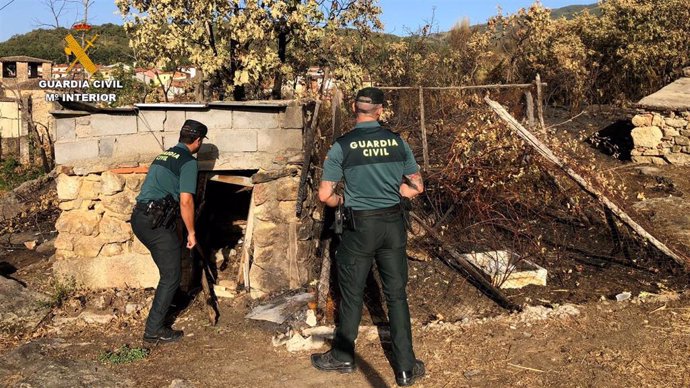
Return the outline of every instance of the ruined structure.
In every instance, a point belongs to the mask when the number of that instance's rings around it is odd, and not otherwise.
[[[53,109],[52,104],[45,101],[45,90],[39,88],[38,83],[41,79],[49,80],[52,76],[52,62],[45,59],[26,56],[9,56],[0,58],[0,158],[12,157],[26,163],[30,162],[31,154],[28,138],[30,130],[29,126],[30,122],[45,128],[52,135],[52,129],[49,111]]]
[[[131,212],[149,164],[157,154],[177,143],[180,128],[185,119],[197,119],[209,127],[208,137],[198,155],[200,171],[205,171],[210,180],[236,187],[223,196],[221,206],[249,210],[244,214],[246,237],[242,246],[231,247],[237,252],[245,251],[250,263],[248,278],[253,297],[260,296],[271,291],[299,286],[307,282],[307,276],[298,258],[306,257],[307,241],[297,238],[302,225],[295,215],[298,180],[297,162],[302,160],[302,107],[295,102],[271,101],[198,104],[143,104],[131,109],[111,109],[92,112],[76,111],[55,111],[57,139],[55,144],[56,162],[62,166],[57,185],[61,214],[56,224],[57,231],[55,272],[62,277],[71,277],[84,286],[95,288],[118,287],[148,287],[157,285],[158,273],[147,249],[134,237],[129,222]],[[247,193],[251,189],[251,195],[235,196],[234,191]],[[223,214],[219,209],[206,209],[213,214]],[[214,190],[211,184],[206,190]]]
[[[686,69],[686,76],[665,87],[657,92],[644,98],[637,104],[639,113],[633,117],[632,122],[635,127],[632,132],[634,147],[631,153],[633,162],[663,165],[669,164],[678,165],[690,165],[690,69]]]

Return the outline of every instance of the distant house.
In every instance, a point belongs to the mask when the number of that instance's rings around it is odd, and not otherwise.
[[[27,56],[8,56],[0,58],[0,76],[4,83],[11,85],[19,84],[34,79],[51,79],[52,69],[52,61],[44,59]]]

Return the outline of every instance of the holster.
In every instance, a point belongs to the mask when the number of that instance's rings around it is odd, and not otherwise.
[[[334,232],[339,235],[342,234],[344,229],[352,230],[356,230],[356,225],[355,220],[352,209],[353,208],[345,207],[341,204],[336,207],[335,212],[335,218],[333,228]]]
[[[171,195],[169,195],[161,199],[149,202],[146,213],[151,216],[151,228],[154,229],[160,227],[168,228],[172,226],[177,218],[179,205]]]

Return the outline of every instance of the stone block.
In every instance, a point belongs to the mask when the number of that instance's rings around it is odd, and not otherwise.
[[[176,145],[179,141],[179,131],[175,132],[164,132],[163,135],[163,143],[164,147],[166,150]]]
[[[133,114],[123,115],[95,114],[91,114],[90,125],[77,128],[77,137],[95,137],[121,135],[128,134],[132,134],[137,132],[137,116]]]
[[[280,130],[263,130],[258,132],[258,151],[264,152],[275,153],[290,150],[302,150],[302,131],[298,129],[282,129]]]
[[[235,112],[223,109],[211,109],[207,111],[188,111],[186,114],[186,118],[198,121],[206,125],[209,130],[209,137],[215,131],[227,131],[233,129],[233,116]],[[245,127],[249,129],[254,127]],[[180,128],[177,128],[178,133]]]
[[[130,219],[132,210],[136,200],[137,193],[127,189],[119,193],[111,196],[103,196],[100,198],[103,206],[108,214],[121,220],[126,221]]]
[[[122,243],[130,240],[132,235],[132,229],[129,223],[117,218],[108,215],[104,215],[99,225],[99,236],[107,243]]]
[[[142,133],[151,132],[160,132],[164,130],[164,124],[166,120],[166,111],[156,110],[139,110],[137,117],[137,126],[138,132]]]
[[[208,137],[210,138],[205,142],[205,146],[211,145],[215,145],[219,152],[254,152],[258,150],[258,133],[262,131],[250,130],[231,130],[233,131],[209,132]],[[203,148],[200,153],[204,152]]]
[[[690,164],[690,155],[683,153],[678,153],[674,154],[669,154],[664,156],[665,160],[674,165],[683,166],[689,166]]]
[[[153,287],[157,285],[159,276],[157,268],[149,255],[127,254],[113,257],[97,257],[89,260],[79,259],[56,259],[53,269],[57,277],[65,279],[74,278],[78,284],[90,289],[117,288],[133,287],[134,288]]]
[[[139,155],[158,154],[164,150],[162,135],[159,133],[143,133],[133,135],[119,136],[116,140],[113,151],[113,157],[117,158],[132,157],[139,157]]]
[[[283,117],[283,121],[282,128],[289,129],[302,129],[304,125],[303,122],[303,112],[302,105],[296,102],[292,102],[286,109]]]
[[[659,127],[663,126],[664,122],[664,120],[662,116],[658,114],[654,114],[652,120],[652,124],[650,125]]]
[[[675,128],[679,129],[683,129],[687,127],[688,123],[689,124],[687,120],[680,118],[666,118],[664,121],[666,125],[666,126]]]
[[[642,127],[651,126],[652,124],[653,115],[651,114],[641,114],[634,116],[632,119],[632,124],[636,127]]]
[[[104,245],[100,253],[101,256],[116,256],[122,254],[123,252],[122,244],[116,243],[109,243],[105,245]]]
[[[58,164],[66,164],[74,161],[97,158],[99,155],[99,143],[98,139],[86,139],[82,140],[69,142],[55,142],[55,162]]]
[[[106,243],[105,239],[99,236],[95,237],[85,236],[78,236],[74,238],[73,247],[73,252],[76,257],[85,258],[94,258],[98,256],[102,248]]]
[[[248,129],[279,129],[281,126],[279,112],[241,111],[233,111],[233,128],[237,130]]]
[[[675,144],[678,145],[682,146],[686,146],[690,145],[690,138],[682,136],[676,136],[674,139]]]
[[[125,183],[125,179],[121,176],[110,171],[106,171],[101,175],[102,185],[101,189],[103,194],[109,196],[121,192],[124,188]]]
[[[56,118],[56,141],[67,140],[71,140],[76,139],[76,119],[72,117],[68,118]]]
[[[99,157],[104,158],[108,158],[113,156],[114,145],[116,140],[116,137],[109,137],[105,138],[99,138]]]
[[[56,222],[55,226],[56,230],[60,233],[66,232],[71,234],[83,236],[95,236],[98,232],[98,225],[101,217],[95,212],[80,210],[75,210],[62,213]]]
[[[288,177],[282,178],[276,181],[274,189],[276,193],[276,199],[279,201],[295,201],[297,198],[297,194],[299,187],[299,178]]]
[[[125,181],[126,179],[126,187],[131,190],[134,191],[138,192],[146,176],[145,174],[131,174],[126,176]]]
[[[81,186],[82,182],[80,177],[76,176],[69,176],[64,174],[60,174],[56,179],[56,183],[58,199],[62,201],[74,200],[77,199]]]
[[[672,138],[680,135],[680,133],[678,129],[670,127],[664,127],[662,130],[665,138]]]
[[[683,130],[679,131],[679,132],[681,136],[690,137],[690,130]]]
[[[638,127],[633,129],[631,133],[633,141],[635,147],[639,147],[656,148],[659,144],[663,136],[661,129],[657,126],[651,126],[647,127]]]
[[[79,199],[92,200],[98,199],[101,193],[102,183],[99,181],[95,181],[83,179],[79,194]]]
[[[642,155],[647,156],[658,156],[662,155],[662,152],[658,149],[648,149],[644,151],[643,151]]]
[[[186,119],[186,115],[185,111],[179,110],[165,112],[165,117],[163,127],[164,132],[177,132],[178,134],[183,124]]]

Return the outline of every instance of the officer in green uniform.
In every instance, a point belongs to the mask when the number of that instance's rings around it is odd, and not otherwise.
[[[397,384],[401,386],[413,385],[415,379],[424,375],[424,364],[415,358],[412,344],[411,325],[406,290],[408,271],[406,248],[407,235],[400,202],[402,197],[411,198],[423,192],[423,183],[418,166],[408,144],[398,135],[382,127],[377,121],[383,110],[384,94],[378,88],[364,88],[358,92],[353,107],[357,123],[354,129],[336,140],[328,152],[319,189],[319,199],[332,208],[343,203],[352,210],[353,226],[345,229],[335,255],[341,298],[339,309],[339,321],[332,347],[329,352],[311,355],[312,365],[318,369],[346,373],[355,371],[355,342],[361,317],[365,282],[375,259],[382,281],[387,305],[393,345],[392,362]],[[342,179],[345,183],[344,198],[335,194],[336,185]]]
[[[183,332],[163,325],[165,318],[181,279],[181,246],[176,229],[178,209],[187,231],[187,248],[192,249],[196,244],[194,221],[194,195],[196,191],[198,169],[197,162],[193,155],[198,152],[207,133],[207,126],[195,120],[186,120],[181,129],[178,144],[157,156],[152,163],[144,181],[131,218],[131,224],[135,235],[149,250],[159,271],[160,278],[145,327],[144,342],[168,342],[177,341],[183,336]],[[174,221],[161,224],[161,215],[168,220]]]

